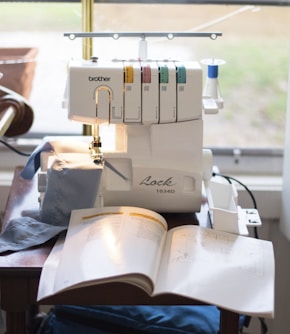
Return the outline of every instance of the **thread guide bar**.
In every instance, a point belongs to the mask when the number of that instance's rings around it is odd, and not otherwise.
[[[214,40],[218,38],[216,37],[222,36],[222,32],[169,32],[171,33],[165,32],[87,32],[75,33],[69,32],[64,34],[64,36],[69,38],[69,39],[73,40],[77,38],[83,38],[106,37],[111,37],[116,40],[122,37],[139,37],[144,40],[147,37],[165,37],[170,40],[174,39],[176,37],[208,37]]]

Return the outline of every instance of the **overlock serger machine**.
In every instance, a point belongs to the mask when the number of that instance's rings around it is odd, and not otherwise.
[[[93,57],[89,60],[75,60],[70,63],[68,71],[67,102],[69,119],[91,125],[93,129],[93,139],[90,145],[90,153],[94,162],[104,166],[98,198],[96,205],[131,205],[140,206],[163,212],[191,212],[200,210],[202,198],[202,179],[210,179],[212,171],[211,151],[203,149],[203,112],[217,113],[221,97],[203,96],[203,72],[200,63],[168,60],[148,60],[143,48],[146,44],[144,32],[139,47],[139,58],[134,60],[120,60],[104,61]],[[211,91],[216,90],[217,76],[208,85]],[[106,132],[113,128],[113,132],[107,139]],[[111,149],[107,150],[106,140],[111,142]],[[210,33],[206,37],[213,37]],[[101,135],[103,129],[105,134]]]
[[[218,112],[218,106],[215,98],[208,96],[203,106],[203,74],[201,65],[197,62],[187,62],[168,60],[147,60],[147,55],[142,54],[139,59],[103,61],[93,57],[90,61],[72,61],[69,66],[68,85],[67,89],[69,118],[93,126],[93,139],[90,147],[92,158],[96,163],[104,163],[104,168],[100,190],[103,205],[131,205],[140,206],[163,212],[191,212],[200,210],[202,195],[202,182],[204,178],[210,178],[212,170],[211,152],[203,149],[203,112]],[[102,125],[114,126],[115,132],[112,151],[101,150],[106,137],[100,135]],[[141,45],[144,51],[144,38]]]
[[[91,125],[93,130],[91,143],[85,154],[91,156],[91,162],[103,170],[94,206],[140,206],[160,212],[195,212],[200,211],[203,195],[203,186],[204,180],[210,190],[209,184],[212,174],[212,156],[211,151],[203,148],[203,113],[217,113],[223,106],[223,101],[219,93],[218,80],[218,66],[221,62],[213,60],[205,60],[208,70],[207,80],[203,85],[203,69],[199,62],[170,60],[148,60],[145,54],[137,59],[104,61],[94,57],[89,60],[72,60],[68,68],[68,77],[66,94],[69,119]],[[235,195],[231,187],[227,186],[225,191],[230,192],[229,203],[221,205],[229,212],[236,205],[231,202]],[[215,198],[220,198],[213,187],[209,194],[209,199],[214,206],[212,193],[216,193]],[[238,212],[235,207],[233,220],[239,221]]]
[[[97,163],[104,163],[101,189],[104,205],[129,205],[142,206],[163,212],[167,211],[176,212],[199,211],[201,203],[202,179],[211,174],[211,153],[203,150],[202,91],[202,70],[198,62],[158,61],[116,61],[104,62],[93,59],[89,61],[73,61],[69,67],[68,102],[69,118],[84,123],[93,125],[94,131],[90,147],[92,159]],[[102,150],[102,141],[107,139],[99,134],[100,129],[103,124],[116,126],[112,152]]]

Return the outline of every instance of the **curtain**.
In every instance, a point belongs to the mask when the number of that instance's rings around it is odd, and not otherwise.
[[[288,90],[287,113],[286,122],[285,137],[284,160],[283,169],[283,180],[282,195],[281,208],[280,227],[285,236],[286,236],[290,242],[290,61],[289,59],[288,82]]]

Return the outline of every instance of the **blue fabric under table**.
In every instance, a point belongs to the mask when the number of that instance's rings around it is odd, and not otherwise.
[[[43,322],[41,327],[38,331],[38,334],[103,334],[132,333],[141,334],[145,333],[172,334],[217,334],[219,330],[220,312],[217,307],[213,306],[72,306],[63,305],[54,307]],[[240,323],[241,327],[245,317],[241,317]]]

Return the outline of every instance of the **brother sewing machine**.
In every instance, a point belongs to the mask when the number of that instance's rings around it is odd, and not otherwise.
[[[203,149],[203,113],[216,113],[224,105],[218,87],[218,62],[213,60],[207,61],[208,75],[204,90],[202,66],[197,62],[186,62],[171,60],[148,60],[144,55],[140,59],[103,61],[93,57],[89,60],[74,60],[69,64],[67,93],[68,119],[92,125],[93,131],[92,141],[89,149],[92,161],[102,169],[101,180],[95,205],[100,206],[128,205],[145,207],[160,212],[197,212],[201,208],[204,181],[209,187],[213,167],[211,150]],[[106,149],[105,137],[100,134],[102,130],[107,131],[114,129],[110,137],[111,149]],[[232,220],[239,220],[237,210],[231,202],[235,194],[230,194],[230,210],[235,215]],[[210,201],[214,207],[214,197],[210,194]],[[228,207],[224,207],[222,211],[227,211]]]

